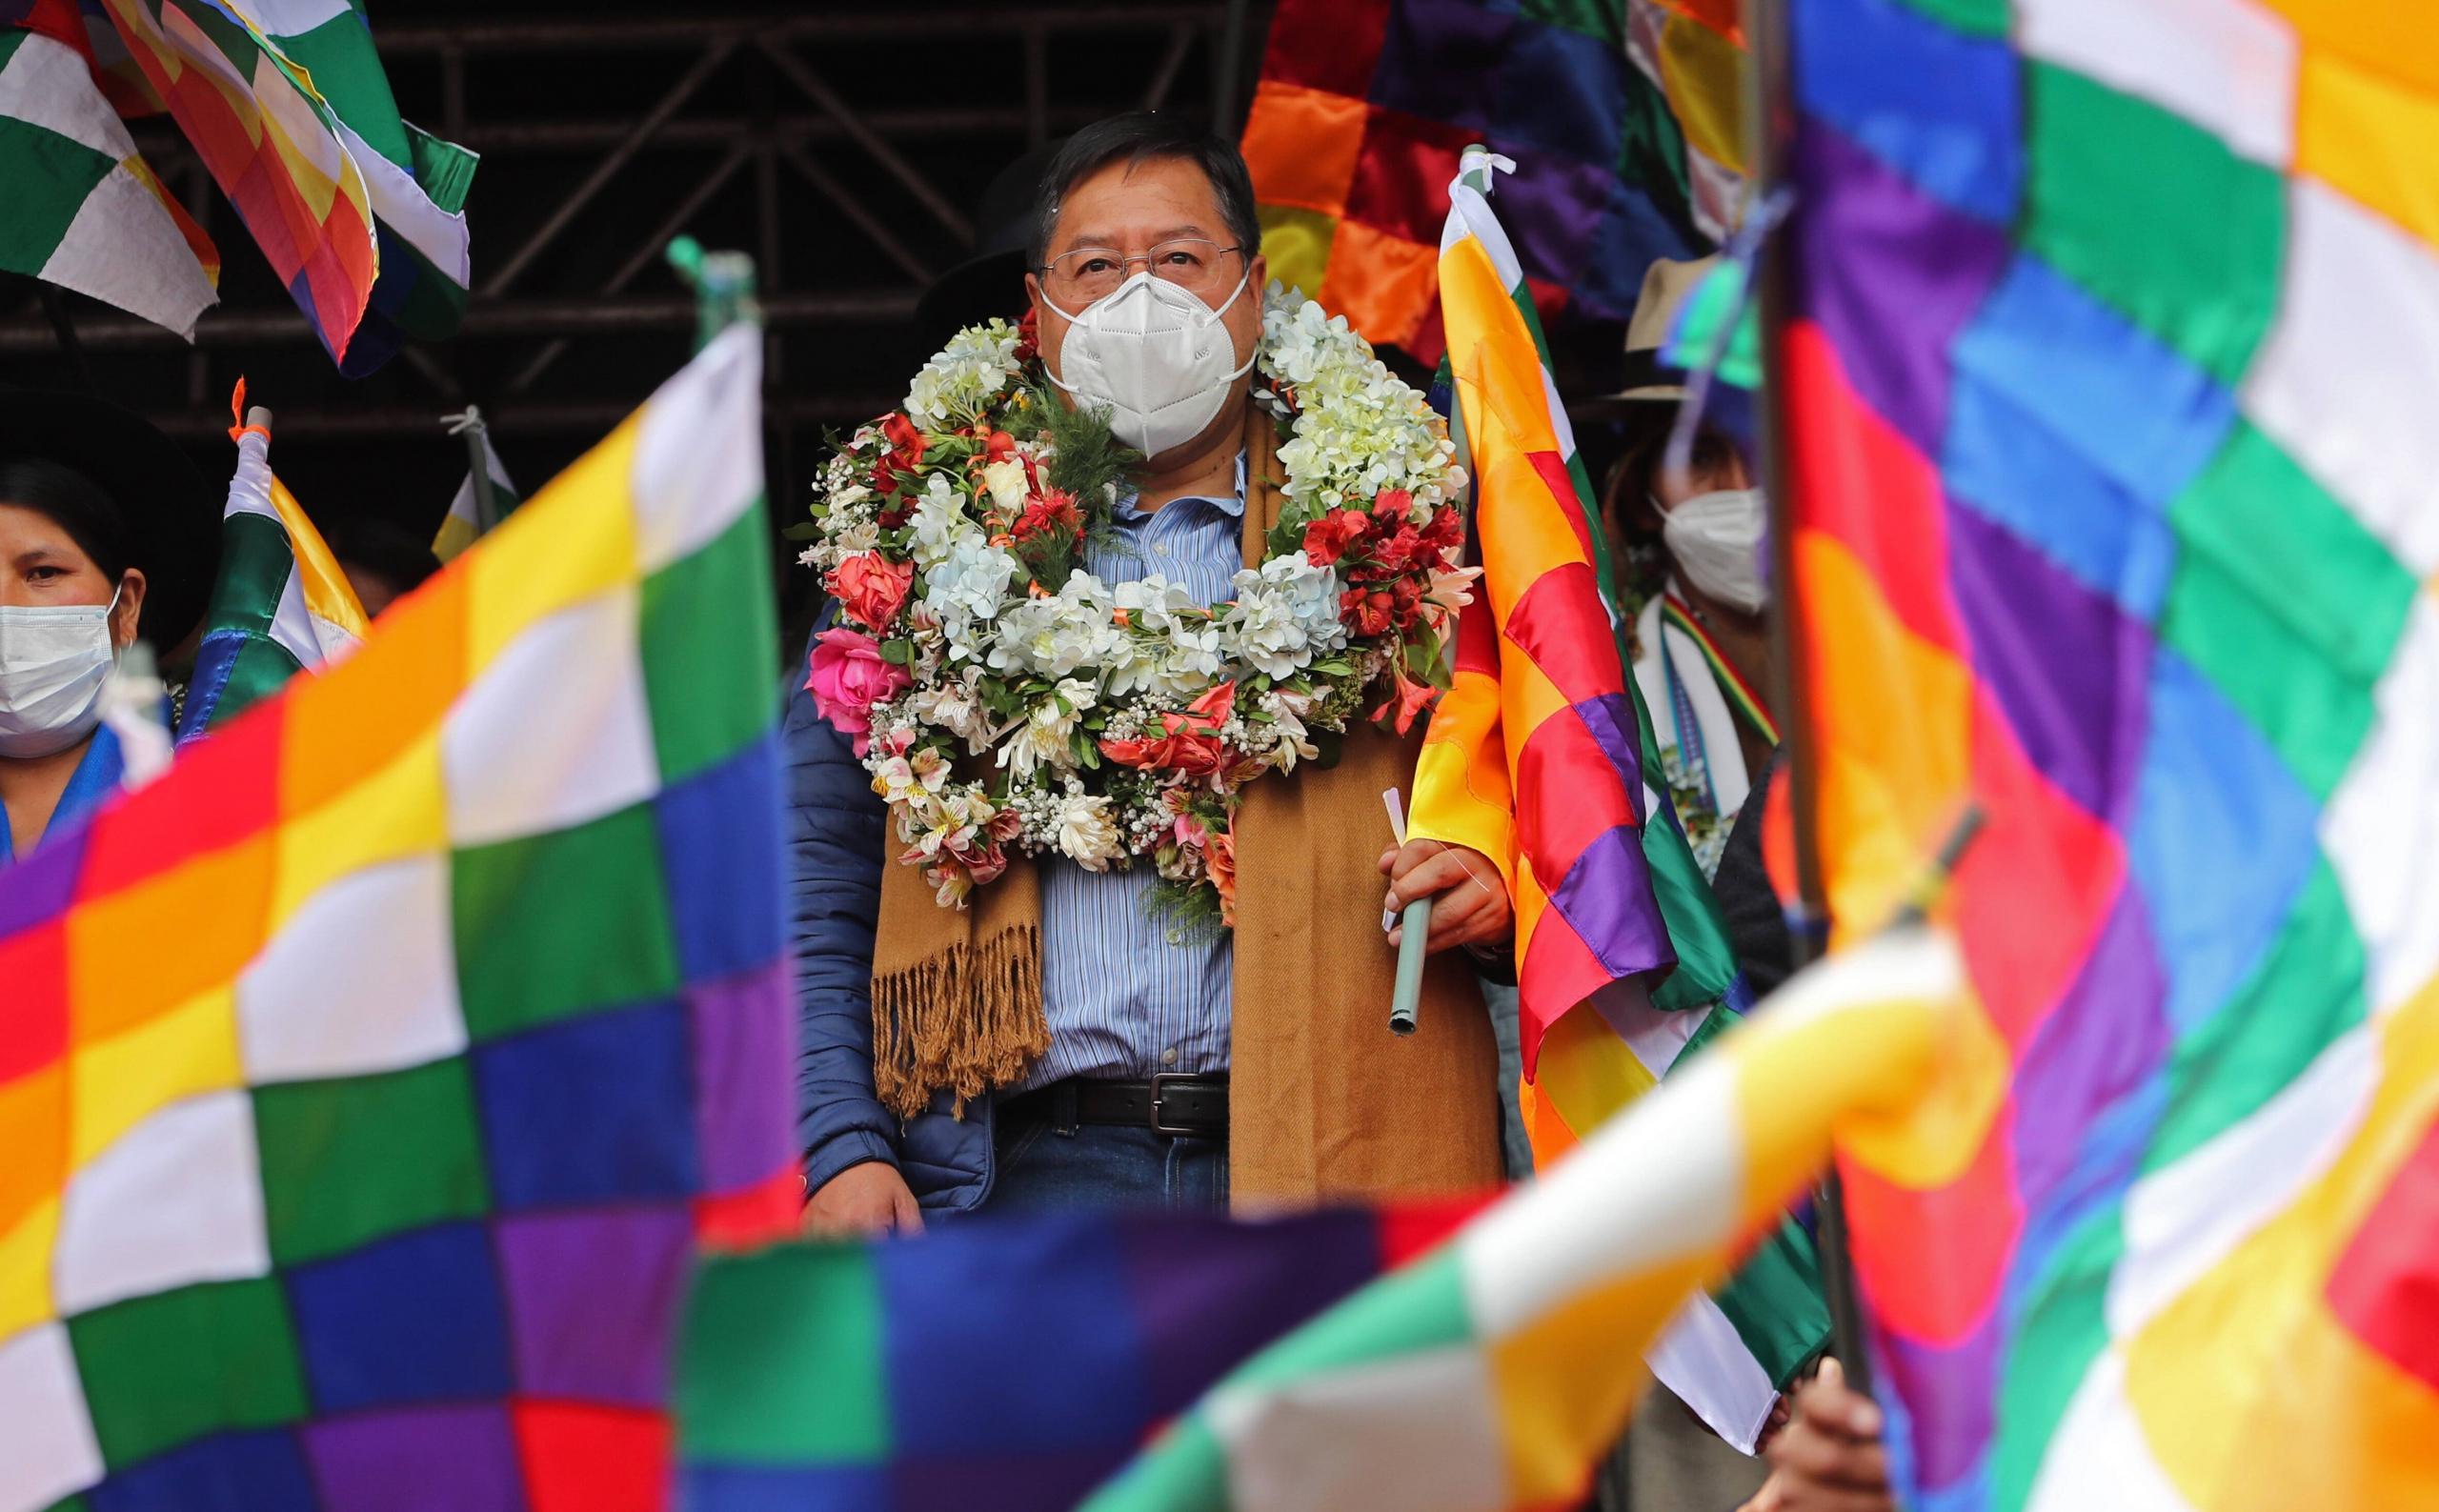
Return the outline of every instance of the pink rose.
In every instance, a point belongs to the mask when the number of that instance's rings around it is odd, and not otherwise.
[[[871,709],[902,694],[913,682],[908,669],[883,659],[878,643],[861,633],[841,626],[819,635],[812,652],[806,688],[813,693],[817,712],[841,734],[853,736],[855,752],[860,758],[869,748]]]

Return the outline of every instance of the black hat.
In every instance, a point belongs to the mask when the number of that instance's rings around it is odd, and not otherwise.
[[[919,297],[915,317],[927,351],[939,351],[957,332],[997,316],[1015,322],[1024,314],[1027,303],[1023,283],[1034,204],[1042,174],[1065,141],[1062,137],[1028,152],[999,171],[985,190],[976,210],[977,253],[937,276]]]
[[[144,572],[148,584],[137,634],[162,652],[177,645],[203,616],[219,559],[219,526],[226,489],[214,487],[185,453],[154,427],[130,411],[87,395],[50,392],[0,393],[0,458],[31,457],[57,462],[93,481],[118,508],[128,531],[130,565]]]

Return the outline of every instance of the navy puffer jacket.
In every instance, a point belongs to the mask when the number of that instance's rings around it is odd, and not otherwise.
[[[817,714],[800,674],[790,677],[782,734],[787,769],[790,912],[796,949],[799,1024],[797,1083],[798,1134],[808,1192],[858,1162],[879,1160],[895,1164],[925,1208],[959,1210],[976,1207],[987,1193],[993,1174],[990,1099],[969,1103],[963,1119],[951,1119],[944,1101],[903,1125],[879,1103],[873,1089],[870,984],[885,840],[884,806],[847,739]]]

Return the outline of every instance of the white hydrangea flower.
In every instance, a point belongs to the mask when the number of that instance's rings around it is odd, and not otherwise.
[[[1181,619],[1171,622],[1167,642],[1158,659],[1157,668],[1148,685],[1151,691],[1183,698],[1202,692],[1220,679],[1226,662],[1221,631],[1216,623],[1194,624]]]
[[[916,376],[902,407],[910,418],[928,431],[973,423],[981,410],[1018,374],[1014,353],[1019,338],[1015,328],[1002,319],[959,332]]]
[[[1345,643],[1346,633],[1338,612],[1341,582],[1334,570],[1314,565],[1302,551],[1267,560],[1260,570],[1242,569],[1233,577],[1237,598],[1221,624],[1234,638],[1240,658],[1275,681],[1292,677],[1318,655]]]
[[[924,494],[917,500],[910,520],[912,531],[911,554],[917,567],[928,572],[945,560],[959,543],[984,544],[986,538],[979,527],[965,515],[962,501],[948,476],[935,473],[927,479]]]
[[[1155,573],[1134,581],[1120,584],[1114,591],[1116,606],[1128,612],[1134,625],[1147,633],[1165,635],[1178,615],[1192,614],[1201,607],[1189,588]]]
[[[1444,425],[1422,398],[1385,368],[1341,317],[1329,317],[1300,294],[1273,285],[1265,298],[1262,372],[1295,389],[1300,411],[1293,435],[1280,450],[1286,495],[1320,508],[1340,499],[1366,503],[1382,489],[1403,489],[1414,494],[1420,523],[1433,508],[1455,497],[1463,483]]]
[[[957,616],[989,622],[1000,615],[1004,596],[1012,581],[1022,575],[1022,567],[1007,550],[989,545],[978,531],[968,530],[952,537],[945,554],[925,570],[924,602],[940,615],[945,626],[953,626]]]
[[[1122,638],[1110,620],[1114,597],[1091,574],[1077,570],[1057,595],[1030,597],[1009,605],[999,616],[998,640],[988,658],[994,671],[1027,673],[1056,680],[1104,661]]]

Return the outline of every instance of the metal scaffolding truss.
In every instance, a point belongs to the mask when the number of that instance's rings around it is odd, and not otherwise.
[[[309,500],[306,476],[360,508],[413,523],[443,509],[463,456],[442,443],[433,415],[480,402],[514,473],[540,478],[571,459],[682,360],[694,315],[660,256],[678,232],[756,254],[767,324],[775,496],[792,496],[811,463],[819,426],[851,423],[891,407],[922,354],[910,319],[921,288],[972,251],[971,207],[992,173],[1032,147],[1122,108],[1159,107],[1232,128],[1240,115],[1268,8],[1240,0],[1080,0],[1029,7],[943,4],[791,5],[711,16],[504,14],[469,1],[461,20],[409,19],[406,4],[390,5],[375,32],[404,114],[484,155],[467,212],[475,236],[474,294],[456,340],[411,350],[370,380],[343,381],[191,152],[165,122],[140,125],[138,145],[223,249],[223,302],[199,321],[195,343],[82,298],[0,297],[0,382],[84,381],[196,441],[218,435],[228,390],[241,373],[279,413],[282,471]]]

